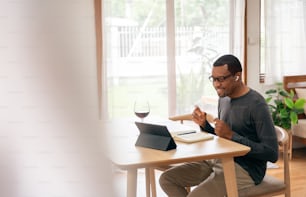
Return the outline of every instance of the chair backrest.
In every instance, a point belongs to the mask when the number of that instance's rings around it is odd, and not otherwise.
[[[170,120],[175,121],[179,121],[183,124],[184,121],[191,121],[192,119],[192,114],[184,114],[182,115],[178,115],[169,117]]]
[[[290,197],[290,182],[289,163],[288,146],[289,138],[288,134],[286,130],[278,126],[275,126],[275,131],[277,135],[278,141],[278,143],[282,151],[280,151],[283,155],[283,176],[282,180],[276,177],[267,174],[261,183],[252,187],[250,187],[239,190],[239,197],[265,197],[278,196],[285,193],[285,197]]]
[[[283,160],[284,176],[283,175],[284,182],[286,186],[286,197],[289,197],[291,188],[290,185],[290,174],[289,163],[289,159],[288,148],[289,138],[288,134],[286,130],[278,126],[275,126],[276,133],[278,138],[278,143],[279,145],[282,149]]]
[[[293,76],[284,76],[283,79],[283,87],[286,91],[290,92],[290,90],[294,90],[296,88],[306,88],[306,75],[295,75]]]
[[[183,124],[184,121],[192,121],[192,114],[185,114],[181,115],[178,115],[169,117],[170,120],[175,121],[179,121]],[[207,112],[206,117],[208,122],[213,123],[214,123],[214,121],[216,117],[215,118],[212,114],[208,114]]]

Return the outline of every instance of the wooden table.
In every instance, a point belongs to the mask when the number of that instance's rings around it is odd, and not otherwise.
[[[210,159],[221,159],[223,166],[227,193],[228,197],[237,197],[238,195],[234,163],[233,157],[245,155],[251,149],[246,146],[216,136],[214,139],[190,144],[182,143],[177,142],[177,148],[169,151],[163,151],[135,146],[135,142],[137,138],[138,131],[133,122],[126,123],[122,122],[120,123],[116,123],[108,123],[104,125],[104,130],[111,134],[108,141],[110,149],[109,151],[109,155],[112,162],[121,169],[127,170],[127,197],[136,197],[137,187],[137,170],[141,168],[146,168],[146,176],[150,175],[148,169],[161,166],[186,162],[198,161]],[[150,195],[148,191],[146,195]]]

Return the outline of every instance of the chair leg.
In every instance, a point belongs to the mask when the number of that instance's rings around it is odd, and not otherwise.
[[[152,197],[156,197],[157,196],[156,191],[156,183],[155,176],[155,172],[154,168],[150,168],[150,181],[151,187]]]
[[[289,136],[289,144],[288,142],[289,152],[288,150],[289,154],[289,160],[292,160],[292,131],[290,131]]]
[[[146,185],[146,196],[149,197],[152,195],[152,197],[156,197],[156,185],[155,176],[155,172],[154,168],[145,168]]]

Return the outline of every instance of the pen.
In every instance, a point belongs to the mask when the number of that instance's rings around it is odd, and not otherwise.
[[[196,133],[196,131],[188,131],[190,132],[186,132],[178,134],[179,135],[184,135],[194,133]]]

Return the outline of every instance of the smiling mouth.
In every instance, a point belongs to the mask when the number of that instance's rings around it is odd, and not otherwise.
[[[225,90],[223,89],[219,88],[215,90],[218,92],[223,92]]]
[[[224,91],[225,93],[224,89],[219,89],[221,88],[217,89],[216,90],[216,91],[219,96],[224,95]]]

